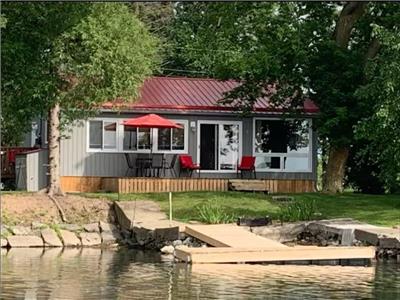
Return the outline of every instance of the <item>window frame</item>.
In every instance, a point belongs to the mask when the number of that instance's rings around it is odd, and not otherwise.
[[[286,119],[275,117],[254,117],[253,120],[252,146],[253,156],[258,157],[280,157],[280,169],[262,168],[256,168],[256,172],[270,172],[293,173],[312,173],[313,157],[313,141],[312,118],[284,118]],[[272,121],[276,120],[278,121],[293,120],[300,120],[305,120],[309,122],[309,127],[308,131],[309,137],[308,153],[291,153],[289,152],[285,153],[260,153],[256,152],[256,120],[268,120]],[[283,168],[284,164],[284,157],[308,157],[308,168],[296,170],[286,169]]]
[[[86,126],[86,152],[91,153],[95,153],[99,152],[104,153],[151,153],[151,149],[123,150],[124,127],[123,123],[124,119],[118,118],[96,117],[94,118],[90,118],[85,122]],[[188,140],[189,128],[188,130],[189,120],[172,119],[168,119],[174,122],[184,124],[184,150],[158,150],[158,129],[154,128],[152,139],[152,146],[153,150],[152,153],[180,154],[188,153]],[[90,121],[102,121],[102,129],[103,143],[101,148],[90,148]],[[104,149],[104,122],[114,122],[117,124],[116,131],[116,149]]]

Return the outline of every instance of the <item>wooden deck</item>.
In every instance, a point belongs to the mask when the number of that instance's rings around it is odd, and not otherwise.
[[[169,192],[204,191],[228,191],[230,179],[212,178],[146,178],[142,177],[124,178],[115,178],[88,176],[61,176],[61,185],[64,192],[96,192],[101,191],[125,193],[150,193]],[[280,180],[258,179],[256,184],[258,189],[272,193],[291,193],[314,192],[314,186],[315,182],[311,180]],[[249,181],[254,182],[254,180]]]
[[[189,263],[233,263],[256,262],[293,262],[304,261],[308,262],[313,261],[340,260],[372,260],[375,256],[375,247],[329,247],[299,246],[289,247],[278,242],[257,235],[241,227],[227,224],[221,225],[187,225],[184,232],[213,246],[208,248],[198,248],[180,247],[175,249],[175,256],[180,260]]]
[[[307,246],[305,247],[297,247],[275,248],[265,249],[267,248],[235,248],[227,247],[205,248],[194,248],[182,247],[175,250],[175,256],[180,260],[189,263],[233,263],[256,262],[271,262],[302,261],[340,260],[371,259],[375,256],[375,247],[319,247]]]
[[[185,233],[209,244],[215,247],[254,248],[275,248],[279,249],[288,247],[276,241],[262,237],[252,233],[251,232],[236,225],[226,224],[219,225],[187,225],[185,229]]]

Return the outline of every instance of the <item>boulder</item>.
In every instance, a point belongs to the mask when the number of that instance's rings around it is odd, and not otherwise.
[[[106,231],[101,233],[101,238],[102,244],[108,246],[116,244],[118,240],[121,240],[121,235],[117,232],[110,232]]]
[[[84,230],[87,232],[92,233],[94,232],[99,233],[100,231],[99,224],[97,223],[90,223],[92,224],[88,224],[84,225]]]
[[[175,247],[183,245],[183,242],[180,240],[176,240],[172,242],[172,246]]]
[[[400,240],[396,238],[392,237],[380,237],[379,240],[379,247],[385,249],[400,249]]]
[[[64,246],[67,247],[74,247],[81,246],[81,242],[74,232],[72,232],[67,230],[60,230],[60,235]]]
[[[368,243],[370,245],[378,246],[379,240],[378,234],[361,229],[355,229],[354,233],[355,239],[359,240],[360,241]]]
[[[0,239],[1,243],[1,248],[3,248],[7,247],[8,243],[7,239],[2,238]]]
[[[23,236],[19,235],[18,236],[14,235],[15,236],[10,236],[7,238],[9,246],[13,248],[30,247],[42,247],[44,246],[43,242],[43,239],[37,236],[31,236],[27,235]]]
[[[101,237],[99,233],[93,232],[84,232],[79,234],[82,244],[82,246],[89,246],[87,247],[94,246],[100,246],[101,244]]]
[[[72,224],[62,223],[64,224],[60,224],[60,228],[65,230],[72,231],[77,231],[81,230],[82,227],[76,224]]]
[[[167,245],[169,246],[165,246],[160,249],[160,251],[164,254],[173,254],[174,252],[174,247],[171,245]]]
[[[62,247],[63,245],[57,234],[54,230],[50,228],[46,228],[46,229],[41,230],[41,235],[43,239],[45,248],[46,247]]]
[[[11,228],[12,233],[15,235],[31,235],[32,233],[32,231],[30,227],[23,226],[19,226],[19,225]]]
[[[101,232],[113,232],[117,231],[117,227],[114,224],[108,223],[101,221],[100,220],[99,225]]]

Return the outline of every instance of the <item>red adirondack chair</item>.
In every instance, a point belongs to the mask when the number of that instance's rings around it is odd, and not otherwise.
[[[200,165],[196,164],[194,164],[191,156],[189,155],[179,155],[180,167],[179,174],[179,178],[180,176],[181,170],[188,170],[191,177],[194,170],[198,170],[199,172],[199,178],[200,176]]]
[[[237,168],[237,178],[239,175],[239,170],[240,172],[241,178],[243,178],[243,172],[253,172],[254,174],[254,178],[256,179],[255,160],[256,158],[253,156],[243,156],[240,163]]]

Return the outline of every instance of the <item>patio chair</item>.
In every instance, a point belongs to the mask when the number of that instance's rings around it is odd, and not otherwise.
[[[243,156],[240,163],[237,168],[237,178],[239,175],[239,170],[240,172],[241,178],[243,178],[243,172],[253,172],[254,174],[254,179],[256,179],[255,161],[255,157],[253,156]]]
[[[198,164],[194,164],[191,156],[189,155],[179,155],[180,164],[180,168],[179,175],[180,177],[181,170],[187,170],[189,173],[190,177],[191,177],[194,170],[198,170],[199,172],[199,178],[200,176],[200,167]]]
[[[151,168],[154,176],[160,177],[160,170],[162,170],[164,166],[164,155],[162,154],[153,154],[152,157],[151,164]]]
[[[169,163],[166,161],[164,161],[164,167],[163,171],[165,176],[165,170],[170,170],[171,174],[173,174],[174,177],[178,177],[177,176],[175,168],[176,163],[178,155],[176,154],[175,153],[172,157],[171,161]]]
[[[128,167],[125,173],[125,177],[127,177],[130,171],[130,170],[134,170],[134,174],[136,177],[138,169],[136,165],[134,164],[132,159],[129,153],[124,153]]]

